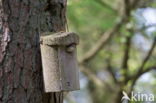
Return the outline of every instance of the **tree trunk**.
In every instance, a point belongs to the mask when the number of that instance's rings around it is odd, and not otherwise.
[[[44,32],[50,32],[65,31],[66,18],[65,14],[66,8],[66,0],[0,0],[0,103],[62,103],[62,93],[58,93],[48,94],[44,93],[43,88],[41,61],[40,55],[39,40],[39,36]]]

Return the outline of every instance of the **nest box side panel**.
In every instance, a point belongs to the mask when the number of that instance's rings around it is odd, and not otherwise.
[[[54,92],[61,91],[60,73],[58,72],[60,72],[59,69],[58,55],[58,51],[57,47],[53,48],[55,47],[51,47],[46,45],[41,44],[41,52],[42,60],[43,72],[43,76],[44,82],[45,92]]]
[[[80,89],[79,78],[79,71],[77,62],[76,49],[76,47],[74,51],[69,53],[69,52],[66,51],[66,47],[61,47],[58,49],[59,61],[59,67],[61,71],[61,76],[62,86],[62,90],[65,91],[69,91],[78,90]]]

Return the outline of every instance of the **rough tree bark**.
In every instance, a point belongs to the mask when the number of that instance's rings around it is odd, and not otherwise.
[[[61,103],[60,98],[62,98],[62,93],[45,94],[43,91],[42,73],[41,64],[40,54],[39,41],[39,36],[44,32],[50,32],[65,31],[66,17],[65,18],[66,4],[66,0],[0,0],[0,103]]]

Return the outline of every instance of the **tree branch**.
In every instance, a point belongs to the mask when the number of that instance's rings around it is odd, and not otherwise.
[[[113,87],[111,87],[111,85],[99,78],[91,71],[90,70],[90,69],[83,65],[80,65],[80,69],[82,73],[83,72],[88,78],[90,80],[96,85],[99,87],[104,88],[106,88],[110,90],[110,91],[114,91]]]
[[[125,70],[129,69],[128,68],[128,64],[129,56],[131,45],[131,40],[132,36],[127,36],[126,39],[125,47],[123,59],[122,64],[122,68]]]
[[[119,84],[119,82],[116,77],[111,64],[111,54],[107,60],[107,62],[108,66],[107,64],[107,70],[110,74],[111,75],[114,82],[114,83]]]
[[[132,36],[130,35],[129,34],[126,38],[125,48],[124,52],[124,56],[123,57],[121,69],[123,70],[124,81],[122,81],[125,85],[127,82],[128,77],[129,79],[128,74],[128,70],[127,72],[128,68],[128,63],[130,50],[131,46],[131,42]],[[130,3],[132,2],[129,0],[123,0],[124,4],[124,9],[123,13],[125,13],[122,15],[126,18],[126,22],[129,23],[130,22],[131,10],[133,9]],[[128,32],[133,33],[132,27],[128,27],[127,25],[127,28],[126,28]]]
[[[134,29],[135,32],[142,32],[149,28],[154,27],[156,27],[156,24],[149,24],[151,25],[142,26],[144,27]]]
[[[127,81],[132,80],[131,89],[130,90],[132,91],[134,87],[134,86],[139,78],[144,74],[154,69],[156,69],[156,66],[153,66],[146,69],[144,69],[144,67],[152,54],[156,45],[156,39],[155,39],[148,53],[147,54],[147,55],[144,59],[141,65],[138,70],[138,71],[135,75],[130,77]]]
[[[128,65],[128,61],[130,57],[129,57],[131,46],[131,40],[133,36],[132,37],[133,33],[133,30],[132,29],[128,29],[128,32],[132,34],[130,36],[129,34],[126,38],[125,48],[124,53],[122,64],[122,66],[121,67],[124,72],[124,74],[123,74],[125,79],[124,80],[125,84],[128,78],[129,78],[128,75],[128,69],[129,69]]]
[[[121,19],[121,21],[120,21],[111,29],[107,31],[103,34],[101,38],[93,47],[93,48],[90,49],[89,52],[86,53],[83,58],[81,58],[79,62],[80,64],[88,61],[94,57],[107,43],[113,36],[118,30],[119,32],[119,30],[123,24],[129,22],[130,13],[133,8],[130,8],[132,7],[138,3],[135,4],[134,1],[130,7],[129,5],[127,2],[127,0],[124,0],[125,5],[125,9],[124,13],[125,13]],[[127,8],[127,4],[128,6],[129,8]],[[106,5],[105,2],[104,5]],[[98,1],[100,0],[96,0]]]
[[[124,19],[123,19],[115,25],[112,29],[105,32],[102,36],[99,41],[98,40],[96,44],[95,42],[95,45],[83,56],[84,57],[80,59],[79,63],[81,64],[88,61],[94,57],[107,43],[113,36],[121,27],[124,22]]]
[[[130,0],[130,6],[131,8],[136,9],[141,0]]]
[[[119,82],[116,77],[112,67],[110,64],[107,68],[107,70],[111,75],[113,79],[114,83],[119,84]]]
[[[155,48],[156,44],[156,39],[154,39],[154,41],[149,51],[143,61],[137,73],[138,74],[139,74],[143,71],[144,67],[152,54]]]
[[[112,7],[103,1],[101,0],[95,0],[96,2],[102,6],[111,10],[116,13],[117,13],[117,10]]]
[[[137,74],[137,75],[132,78],[130,79],[132,79],[132,83],[130,88],[130,92],[133,90],[136,83],[139,78],[144,74],[152,70],[156,70],[156,66],[151,66],[153,67],[150,67],[142,71],[142,72]]]
[[[124,15],[127,17],[131,16],[130,15],[131,9],[132,9],[130,5],[130,0],[124,0]]]
[[[121,19],[121,21],[120,21],[116,24],[115,25],[113,28],[105,32],[100,39],[100,40],[95,43],[95,44],[79,61],[79,63],[81,67],[81,71],[88,77],[89,77],[89,79],[93,81],[96,85],[103,86],[104,81],[98,78],[95,74],[91,72],[88,68],[84,67],[85,62],[87,62],[96,56],[101,49],[105,46],[114,35],[115,33],[119,31],[123,24],[127,23],[128,21],[129,23],[130,10],[131,12],[132,8],[129,8],[125,10],[129,10],[128,12],[129,14],[127,15],[126,13],[127,16],[124,15]],[[115,82],[116,81],[117,81],[115,77],[115,75],[112,71],[112,69],[109,70],[109,71],[113,77]],[[107,7],[105,3],[103,4],[102,2],[102,5]],[[106,82],[106,86],[107,85],[106,87],[111,87],[109,85],[108,86]],[[96,0],[98,1],[100,0]]]

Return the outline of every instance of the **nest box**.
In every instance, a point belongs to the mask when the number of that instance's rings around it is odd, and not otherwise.
[[[41,36],[40,39],[41,53],[43,70],[43,74],[44,82],[45,92],[52,92],[67,91],[71,91],[80,89],[79,80],[79,73],[77,59],[76,47],[79,42],[79,37],[75,33],[69,32],[58,32],[60,33],[51,34],[47,36]]]

